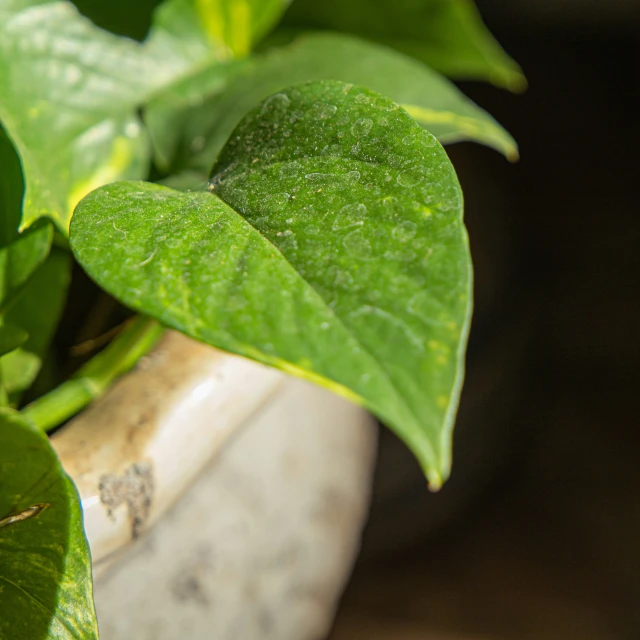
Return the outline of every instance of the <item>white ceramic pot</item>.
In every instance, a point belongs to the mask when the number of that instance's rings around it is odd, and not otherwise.
[[[300,640],[323,637],[331,622],[334,610],[356,554],[368,504],[375,445],[375,430],[372,418],[361,409],[328,392],[245,359],[220,352],[168,331],[157,348],[103,397],[52,438],[58,454],[80,491],[96,577],[96,599],[102,640],[149,638],[156,640],[222,638]]]

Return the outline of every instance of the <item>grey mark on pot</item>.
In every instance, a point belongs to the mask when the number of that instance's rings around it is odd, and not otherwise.
[[[134,540],[139,537],[149,516],[154,492],[154,481],[152,465],[150,462],[140,462],[133,464],[125,470],[124,475],[120,476],[113,474],[105,474],[100,477],[99,485],[100,499],[101,503],[106,506],[109,516],[113,517],[113,510],[126,503],[131,524],[131,536]]]

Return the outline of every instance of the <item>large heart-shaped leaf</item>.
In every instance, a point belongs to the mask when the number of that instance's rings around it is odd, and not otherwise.
[[[389,96],[402,106],[443,143],[471,140],[491,146],[512,159],[517,157],[517,147],[513,139],[491,116],[468,99],[450,82],[418,61],[385,47],[340,34],[317,34],[301,38],[292,44],[253,59],[237,70],[223,94],[209,93],[205,82],[189,82],[181,86],[179,92],[161,96],[148,105],[145,118],[161,162],[166,168],[174,156],[173,171],[188,167],[208,170],[232,131],[246,112],[259,101],[286,87],[308,81],[331,79],[363,85]],[[229,76],[223,76],[217,80],[229,82]]]
[[[520,90],[527,84],[519,67],[504,51],[485,26],[472,0],[347,0],[297,0],[285,16],[284,23],[295,28],[332,29],[354,33],[392,46],[421,60],[436,69],[455,78],[488,80],[494,84],[514,90]]]
[[[102,184],[119,179],[140,178],[146,176],[149,160],[148,143],[136,111],[151,95],[188,74],[200,72],[203,67],[246,50],[247,44],[264,32],[284,7],[283,0],[248,3],[244,0],[170,0],[159,8],[148,40],[143,44],[103,31],[83,17],[68,0],[0,0],[0,119],[20,156],[26,184],[22,220],[23,229],[42,216],[50,216],[65,234],[73,208],[82,196]]]
[[[371,408],[403,437],[418,457],[432,485],[437,487],[449,472],[451,431],[463,374],[463,362],[471,305],[471,267],[466,234],[462,221],[462,197],[455,173],[442,147],[401,108],[375,92],[338,82],[316,82],[273,95],[245,117],[222,152],[213,174],[214,193],[184,193],[148,183],[123,183],[106,186],[89,195],[78,205],[71,226],[71,246],[79,262],[101,286],[128,305],[198,339],[323,384]]]
[[[90,640],[98,637],[92,594],[90,554],[83,529],[81,508],[75,488],[64,472],[45,435],[22,419],[20,415],[7,409],[0,409],[0,609],[0,638],[8,640]]]

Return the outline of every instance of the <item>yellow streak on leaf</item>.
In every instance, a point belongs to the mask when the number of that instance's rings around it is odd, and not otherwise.
[[[243,347],[242,352],[248,357],[278,369],[290,375],[307,380],[332,392],[356,404],[361,405],[365,404],[362,397],[346,387],[338,383],[307,369],[304,362],[297,365],[276,357],[268,355],[247,345]]]
[[[401,106],[417,121],[422,124],[428,129],[428,124],[452,124],[465,134],[474,139],[488,141],[492,141],[495,146],[499,147],[510,162],[517,161],[519,156],[517,146],[498,126],[488,122],[484,122],[468,116],[464,116],[448,111],[442,111],[421,107],[417,105],[405,104]]]
[[[210,42],[218,46],[226,43],[224,28],[225,23],[220,0],[196,0],[196,11],[203,25]]]
[[[245,56],[249,53],[251,45],[251,27],[250,23],[251,17],[251,12],[247,0],[236,0],[232,4],[230,9],[231,31],[230,45],[233,52],[236,57],[241,57]]]
[[[67,201],[68,220],[70,221],[71,215],[79,201],[92,191],[104,185],[115,181],[120,178],[131,162],[132,158],[132,152],[131,147],[127,138],[123,136],[119,136],[114,141],[111,156],[108,162],[102,166],[92,175],[81,182],[76,184],[70,191]]]
[[[196,0],[196,11],[201,21],[209,41],[218,49],[222,46],[225,51],[230,52],[236,57],[243,57],[249,53],[251,44],[251,10],[247,0],[231,0],[226,13],[221,0]]]

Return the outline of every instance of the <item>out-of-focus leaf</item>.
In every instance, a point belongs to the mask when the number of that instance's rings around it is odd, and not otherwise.
[[[30,387],[39,371],[62,312],[71,275],[71,256],[65,251],[54,248],[43,265],[35,272],[5,316],[6,321],[22,328],[30,335],[22,346],[0,358],[0,368],[5,389],[15,402],[18,394]]]
[[[0,356],[1,356],[15,349],[25,342],[28,337],[27,333],[23,328],[4,322],[0,317]]]
[[[210,100],[225,90],[234,74],[247,65],[247,61],[234,61],[222,64],[214,62],[198,73],[181,79],[158,94],[145,108],[145,122],[150,132],[157,166],[164,171],[170,170],[177,151],[184,142],[189,126],[193,111],[203,107],[205,99]],[[192,152],[199,152],[198,144],[200,139],[197,137]]]
[[[141,177],[146,174],[148,158],[147,144],[134,110],[141,95],[159,72],[139,55],[137,43],[99,30],[79,14],[70,2],[51,0],[0,0],[0,118],[21,159],[26,184],[21,227],[26,228],[41,216],[48,216],[66,233],[71,212],[79,199],[97,186],[116,179]]]
[[[20,224],[22,195],[24,186],[19,159],[13,147],[0,127],[0,312],[4,310],[37,267],[41,264],[48,254],[53,236],[51,225],[43,221],[39,222],[29,229],[21,233],[18,230]]]
[[[24,189],[24,184],[19,156],[0,125],[0,247],[5,247],[18,237],[21,214],[22,200]]]
[[[253,38],[263,33],[284,8],[284,0],[169,0],[158,8],[148,40],[141,44],[102,30],[83,17],[68,0],[0,0],[0,120],[20,156],[26,184],[21,227],[25,228],[42,216],[49,216],[65,234],[74,205],[87,193],[103,184],[120,179],[145,177],[149,160],[148,142],[135,111],[154,93],[186,76],[199,73],[204,67],[231,56],[246,53]]]
[[[273,95],[248,114],[233,133],[213,170],[214,193],[183,193],[152,184],[136,182],[111,184],[90,194],[78,205],[71,226],[70,247],[95,282],[126,304],[196,338],[309,379],[345,395],[373,410],[403,437],[419,459],[434,488],[449,474],[452,427],[462,381],[464,354],[471,308],[471,264],[462,215],[462,197],[455,173],[442,147],[403,110],[380,94],[352,85],[334,81],[310,83]]]
[[[148,106],[145,117],[162,166],[167,169],[169,157],[174,159],[171,168],[174,172],[188,167],[207,171],[241,117],[255,104],[269,95],[290,86],[311,80],[334,79],[366,86],[391,97],[443,143],[471,140],[493,147],[511,159],[517,158],[517,146],[512,138],[491,116],[468,99],[450,82],[418,61],[385,47],[340,34],[316,34],[303,37],[289,46],[273,50],[244,64],[230,79],[230,84],[223,94],[209,95],[205,86],[191,85],[181,100],[173,95],[160,97]]]
[[[0,638],[9,640],[97,640],[98,632],[92,596],[91,561],[82,523],[82,513],[75,487],[63,470],[44,433],[26,422],[18,413],[0,408],[0,609]]]
[[[136,0],[135,4],[127,0],[111,0],[107,2],[96,2],[96,0],[72,0],[82,13],[104,29],[142,41],[153,26],[152,15],[159,5],[171,8],[165,13],[167,25],[172,20],[188,20],[203,25],[202,32],[211,34],[207,37],[231,51],[235,43],[256,42],[274,26],[289,3],[289,0],[191,0],[177,2],[172,0],[163,3],[158,0]],[[156,14],[155,25],[159,21]],[[187,34],[190,38],[194,34]]]
[[[394,47],[421,60],[439,71],[458,79],[488,80],[496,85],[516,91],[522,90],[526,85],[521,69],[504,51],[484,24],[472,0],[347,0],[297,0],[284,17],[284,24],[295,29],[333,29],[360,35]]]
[[[78,8],[80,12],[101,28],[116,34],[129,37],[139,41],[144,40],[148,34],[151,24],[153,12],[161,2],[161,0],[119,0],[98,1],[94,0],[72,0],[73,4]]]
[[[159,181],[157,183],[180,191],[195,191],[204,192],[208,190],[209,186],[208,179],[204,177],[202,173],[197,171],[191,171],[187,170],[179,173],[173,174]]]
[[[289,4],[289,0],[166,0],[156,11],[148,43],[155,47],[159,45],[159,50],[170,48],[173,54],[166,58],[189,59],[194,60],[206,57],[206,52],[214,51],[217,58],[222,60],[234,57],[242,57],[248,54],[252,45],[271,29]]]
[[[50,250],[53,234],[51,225],[43,221],[38,221],[29,229],[23,232],[10,244],[0,248],[0,310],[4,309],[12,300],[24,285],[35,270],[46,258]]]

